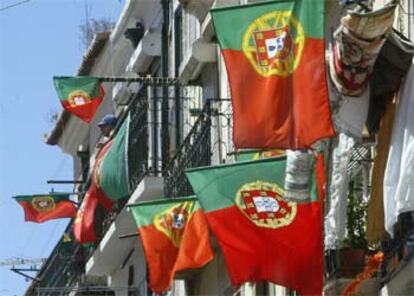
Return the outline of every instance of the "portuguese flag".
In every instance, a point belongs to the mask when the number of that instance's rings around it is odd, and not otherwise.
[[[102,101],[105,94],[103,87],[100,84],[98,78],[92,77],[54,77],[54,84],[58,94],[59,98],[64,109],[78,117],[85,122],[90,123],[99,106]]]
[[[96,159],[92,175],[92,182],[85,195],[81,205],[78,211],[72,227],[76,241],[82,244],[90,243],[96,241],[95,224],[95,211],[99,202],[105,209],[110,210],[114,203],[109,199],[98,185],[97,182],[97,175],[96,173],[104,157],[110,148],[113,142],[111,141],[106,143],[98,153]]]
[[[81,244],[91,243],[96,240],[95,225],[95,211],[99,201],[101,192],[97,187],[95,183],[92,183],[85,195],[81,205],[77,213],[76,217],[72,226],[74,236],[77,242]]]
[[[256,161],[242,162],[230,165],[192,169],[187,172],[189,180],[206,214],[207,220],[222,250],[232,284],[238,286],[246,282],[254,282],[267,281],[293,289],[304,295],[321,295],[323,283],[323,251],[322,228],[323,215],[321,198],[318,198],[317,188],[314,181],[311,189],[308,202],[298,203],[284,200],[284,184],[286,157],[275,157]]]
[[[207,223],[203,212],[195,198],[184,198],[180,199],[173,199],[154,201],[131,205],[129,208],[137,224],[145,255],[149,271],[149,286],[151,290],[157,293],[164,292],[168,290],[174,277],[175,272],[189,269],[200,268],[212,260],[214,255],[210,244],[209,233]]]
[[[324,0],[281,0],[263,2],[247,5],[212,9],[211,12],[216,33],[227,69],[232,97],[234,126],[233,138],[236,148],[271,148],[294,149],[306,148],[319,139],[334,136],[328,97],[325,67],[324,20]]]
[[[128,197],[130,192],[129,187],[128,156],[129,124],[130,126],[130,115],[128,115],[113,140],[111,146],[103,157],[101,162],[97,167],[95,171],[96,182],[106,196],[112,200],[117,200]]]
[[[38,223],[44,222],[48,220],[62,218],[71,218],[76,216],[77,209],[75,205],[69,198],[69,194],[48,194],[44,195],[23,195],[14,197],[19,204],[23,207],[25,216],[25,221],[30,221]]]

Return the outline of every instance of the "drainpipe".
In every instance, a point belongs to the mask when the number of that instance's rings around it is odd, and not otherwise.
[[[162,171],[163,175],[165,171],[165,167],[168,162],[169,156],[169,134],[168,125],[169,117],[168,119],[169,108],[168,95],[169,88],[167,84],[164,84],[162,88],[161,119],[161,143]],[[168,77],[168,66],[169,62],[168,55],[168,51],[169,43],[168,45],[169,17],[169,12],[170,0],[161,0],[163,15],[162,34],[161,41],[162,45],[161,60],[161,69],[163,77]]]

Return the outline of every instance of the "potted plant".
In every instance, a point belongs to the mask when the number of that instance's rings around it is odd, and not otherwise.
[[[342,248],[339,253],[340,272],[340,276],[344,278],[352,278],[354,277],[363,270],[365,263],[365,258],[367,247],[366,232],[367,210],[367,203],[362,196],[362,186],[356,176],[350,183],[350,188],[348,196],[347,219],[347,236],[343,243]]]

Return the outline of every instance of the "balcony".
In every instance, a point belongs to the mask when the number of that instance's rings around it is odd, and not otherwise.
[[[194,194],[190,185],[185,175],[184,171],[189,168],[210,165],[211,161],[211,115],[210,102],[208,101],[205,105],[201,113],[187,136],[179,148],[177,153],[171,161],[167,168],[167,173],[165,177],[165,196],[172,197],[188,196]]]
[[[205,63],[213,63],[217,61],[217,47],[215,43],[209,42],[203,38],[199,38],[194,41],[191,47],[191,53],[188,54],[185,59],[181,64],[179,68],[179,77],[181,81],[186,82],[196,79],[200,74],[203,67]]]
[[[126,72],[140,73],[144,73],[148,68],[155,57],[161,55],[161,33],[157,31],[147,30],[142,38],[139,43],[131,57],[129,62],[126,68]]]
[[[43,296],[52,295],[68,295],[76,284],[82,280],[84,284],[93,287],[95,283],[85,278],[82,279],[82,274],[84,271],[86,249],[75,242],[74,240],[66,241],[61,240],[55,247],[48,259],[44,264],[36,277],[40,280],[38,281],[34,281],[25,294],[28,295],[39,295]],[[72,223],[69,223],[64,233],[69,233],[72,227]],[[102,285],[101,281],[98,285]]]
[[[226,141],[222,138],[228,138],[231,134],[232,125],[231,124],[231,110],[227,108],[230,103],[228,99],[208,99],[205,104],[202,110],[189,110],[199,115],[197,119],[175,155],[171,160],[166,169],[166,173],[164,177],[164,194],[168,197],[181,197],[195,194],[185,175],[185,170],[191,168],[203,166],[207,166],[224,162],[229,151],[234,150],[226,145]]]
[[[128,148],[129,183],[133,191],[128,200],[118,201],[111,213],[97,207],[95,219],[97,241],[93,244],[83,246],[74,241],[58,244],[39,274],[42,282],[33,285],[32,291],[38,292],[42,295],[53,295],[62,292],[73,295],[85,295],[86,291],[93,291],[111,294],[123,290],[146,291],[146,268],[142,250],[137,237],[119,239],[120,236],[136,232],[136,226],[130,214],[126,212],[125,204],[154,199],[163,196],[163,188],[167,193],[167,197],[179,196],[191,194],[191,189],[184,174],[184,169],[192,167],[210,165],[215,153],[222,154],[217,149],[222,141],[217,130],[224,127],[218,124],[224,113],[220,111],[223,104],[227,105],[228,101],[218,100],[208,100],[203,109],[194,109],[203,100],[200,96],[203,91],[198,88],[192,91],[187,89],[178,92],[183,95],[172,99],[185,102],[180,107],[180,111],[186,120],[181,123],[183,130],[189,129],[185,139],[168,167],[165,178],[160,177],[160,173],[154,169],[151,154],[154,158],[153,147],[153,141],[157,141],[156,147],[161,147],[160,126],[160,117],[153,117],[155,111],[159,111],[159,97],[148,97],[153,87],[143,89],[132,97],[128,105],[131,116],[130,129],[130,138]],[[127,287],[123,282],[128,275],[128,268],[133,265],[135,269],[135,285]],[[121,123],[127,114],[120,114]],[[66,232],[70,233],[72,225],[69,225]],[[224,122],[228,123],[229,117],[228,113]],[[159,163],[160,159],[155,156],[155,161]]]
[[[134,221],[125,206],[113,220],[109,227],[105,232],[101,240],[93,252],[86,264],[85,273],[89,276],[104,276],[111,275],[116,267],[122,266],[123,263],[127,258],[131,250],[135,250],[134,257],[139,257],[139,265],[145,266],[145,261],[141,250],[136,251],[139,246],[137,239],[119,239],[120,236],[127,234],[135,233],[137,228]],[[129,204],[156,199],[162,196],[163,192],[163,183],[162,178],[156,177],[150,177],[146,176],[141,181],[127,202]]]
[[[179,0],[179,2],[188,13],[193,15],[196,16],[199,21],[202,22],[208,13],[214,1],[215,0]]]
[[[148,200],[162,196],[162,189],[163,183],[162,178],[153,176],[148,167],[148,149],[149,131],[150,127],[148,122],[149,104],[148,97],[138,94],[132,100],[129,105],[129,110],[131,115],[130,130],[130,134],[128,146],[128,156],[129,178],[130,187],[133,191],[129,199],[118,201],[114,212],[109,212],[102,211],[102,221],[98,224],[102,226],[96,246],[89,251],[86,266],[86,274],[94,276],[103,276],[111,274],[115,266],[120,266],[125,258],[123,257],[131,251],[138,243],[134,240],[120,240],[118,236],[136,232],[136,225],[132,218],[124,206],[128,203],[134,203],[141,201]]]
[[[199,21],[201,24],[209,14],[210,9],[213,7],[220,7],[229,6],[240,5],[240,0],[178,0],[179,2],[188,13],[195,16]]]

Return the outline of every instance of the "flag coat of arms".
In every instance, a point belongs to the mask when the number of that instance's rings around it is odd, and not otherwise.
[[[326,78],[324,32],[324,0],[286,0],[282,1],[269,1],[239,6],[212,9],[211,12],[216,33],[226,65],[232,98],[234,127],[233,138],[236,148],[271,148],[294,149],[308,148],[317,140],[334,135],[329,104]]]
[[[105,94],[104,90],[99,81],[98,78],[92,77],[54,77],[54,84],[58,94],[59,98],[64,109],[73,114],[85,122],[90,123],[102,101]]]
[[[323,283],[322,203],[318,195],[316,181],[312,185],[308,201],[300,203],[289,201],[284,198],[284,182],[286,162],[286,157],[276,157],[256,161],[242,162],[230,165],[192,169],[187,172],[188,178],[205,212],[207,220],[223,252],[228,272],[233,285],[238,286],[246,282],[269,281],[295,290],[304,295],[321,295]]]
[[[168,290],[174,277],[175,272],[190,269],[199,268],[211,261],[214,257],[210,242],[208,226],[203,212],[195,198],[184,198],[180,199],[171,199],[148,202],[132,205],[129,208],[137,224],[145,255],[148,266],[149,274],[149,286],[152,291],[159,293],[164,292]]]
[[[15,196],[16,201],[23,207],[25,216],[25,221],[29,221],[38,223],[42,223],[48,220],[54,219],[65,218],[71,218],[76,216],[77,208],[73,202],[69,198],[69,194],[48,194],[44,195]]]

